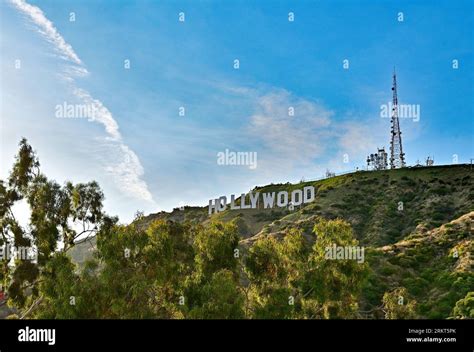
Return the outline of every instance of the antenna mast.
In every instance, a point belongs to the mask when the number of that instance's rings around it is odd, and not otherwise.
[[[398,104],[397,91],[396,74],[394,68],[393,77],[393,84],[392,88],[393,94],[392,108],[391,125],[392,123],[391,130],[390,157],[390,165],[391,169],[406,167],[405,166],[404,154],[402,150],[402,145],[401,134],[398,115]]]

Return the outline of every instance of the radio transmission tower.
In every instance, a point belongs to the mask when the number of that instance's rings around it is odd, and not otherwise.
[[[393,77],[393,84],[392,88],[393,94],[392,108],[391,123],[391,133],[390,156],[390,165],[391,169],[400,168],[405,167],[405,163],[404,154],[402,150],[402,143],[401,134],[398,115],[398,102],[397,93],[396,74],[394,68]]]

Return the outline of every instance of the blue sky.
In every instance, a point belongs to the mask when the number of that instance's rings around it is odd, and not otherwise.
[[[389,120],[380,117],[380,106],[391,100],[391,73],[396,66],[400,103],[419,105],[421,111],[420,120],[401,119],[404,150],[410,166],[431,154],[437,164],[451,164],[456,153],[459,162],[468,162],[474,155],[473,1],[439,1],[430,6],[424,1],[171,1],[42,1],[2,0],[0,4],[1,100],[1,178],[7,175],[20,138],[26,136],[37,151],[45,173],[59,182],[98,180],[106,195],[106,210],[128,222],[136,210],[154,212],[182,205],[206,205],[210,198],[248,191],[256,185],[322,177],[327,168],[337,173],[365,166],[365,156],[381,146],[389,147]],[[54,107],[65,102],[94,104],[103,108],[100,119],[57,119]],[[258,152],[258,167],[217,165],[216,154],[225,150]],[[287,116],[289,106],[295,107],[295,116]],[[179,12],[185,13],[185,22],[178,22]],[[288,21],[288,12],[294,12],[294,22]],[[240,69],[234,69],[234,59],[240,60]],[[349,69],[342,68],[344,59],[349,60]],[[185,116],[179,116],[179,107],[185,107]],[[452,67],[453,60],[459,60],[458,70]],[[75,22],[70,21],[70,12],[75,13]],[[21,69],[15,67],[16,60],[21,60]],[[128,58],[131,69],[123,68]]]

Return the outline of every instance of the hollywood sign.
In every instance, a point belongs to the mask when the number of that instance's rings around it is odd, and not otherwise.
[[[209,214],[225,211],[229,205],[231,210],[248,209],[254,209],[258,208],[260,203],[263,202],[263,209],[278,207],[285,207],[289,205],[293,207],[308,203],[314,201],[315,197],[315,190],[313,186],[307,186],[300,190],[295,190],[290,193],[286,191],[262,193],[258,192],[253,193],[249,193],[249,202],[246,204],[246,194],[241,194],[240,199],[240,205],[235,204],[236,199],[235,195],[230,195],[230,202],[228,205],[226,196],[222,196],[213,200],[209,200]]]

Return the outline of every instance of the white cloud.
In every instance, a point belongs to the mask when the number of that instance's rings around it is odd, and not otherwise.
[[[287,91],[283,89],[277,89],[257,98],[256,112],[250,117],[250,132],[261,140],[267,151],[271,153],[273,158],[281,159],[289,162],[310,163],[325,152],[327,139],[330,128],[333,112],[316,103],[293,96]],[[294,110],[294,116],[290,115]]]
[[[388,152],[388,133],[389,127],[386,121],[379,118],[363,118],[357,114],[346,112],[337,117],[335,112],[326,108],[320,103],[298,97],[281,88],[261,89],[246,95],[255,101],[255,109],[248,124],[249,134],[262,144],[262,148],[259,152],[259,170],[275,175],[289,175],[299,172],[309,175],[323,172],[327,168],[332,171],[341,172],[352,171],[355,167],[364,168],[367,154],[375,152],[377,147],[385,147]],[[289,108],[294,108],[294,116],[289,115]],[[346,153],[349,161],[344,161]],[[243,92],[246,90],[234,90]]]
[[[135,196],[137,198],[147,201],[153,201],[151,194],[148,190],[146,183],[140,178],[144,173],[143,168],[137,156],[129,147],[122,143],[119,143],[118,148],[111,148],[112,152],[116,151],[115,159],[119,161],[111,165],[106,168],[107,172],[114,176],[116,180],[121,180],[117,184],[118,187],[123,193]]]
[[[10,0],[12,4],[16,6],[16,8],[29,17],[37,27],[39,33],[43,35],[45,39],[52,43],[59,56],[78,65],[82,65],[82,62],[72,48],[59,33],[51,21],[47,19],[43,12],[39,7],[29,4],[22,0]]]
[[[377,145],[376,141],[381,140],[381,131],[381,124],[373,125],[365,121],[357,121],[351,120],[340,124],[341,132],[339,139],[339,144],[343,151],[353,158],[357,158],[364,157],[371,153],[375,152],[377,147],[384,147],[384,145]]]
[[[119,126],[112,114],[103,104],[100,100],[95,99],[84,89],[77,87],[74,77],[82,77],[87,75],[88,71],[70,44],[67,43],[55,27],[53,23],[47,18],[39,7],[29,4],[23,0],[9,0],[20,12],[29,17],[33,24],[35,24],[38,31],[46,40],[52,44],[57,55],[69,63],[59,75],[70,84],[74,95],[79,98],[82,102],[94,108],[95,112],[94,121],[104,126],[107,136],[105,139],[108,150],[105,161],[105,170],[109,173],[114,176],[114,180],[121,192],[131,197],[148,201],[153,201],[152,196],[148,189],[147,185],[142,178],[144,171],[142,166],[138,157],[123,141],[119,130]]]
[[[118,124],[114,119],[110,111],[103,105],[101,101],[95,99],[86,91],[80,88],[74,88],[73,94],[80,99],[91,108],[94,112],[94,121],[101,123],[104,127],[109,136],[109,138],[115,141],[120,141],[121,137]]]

